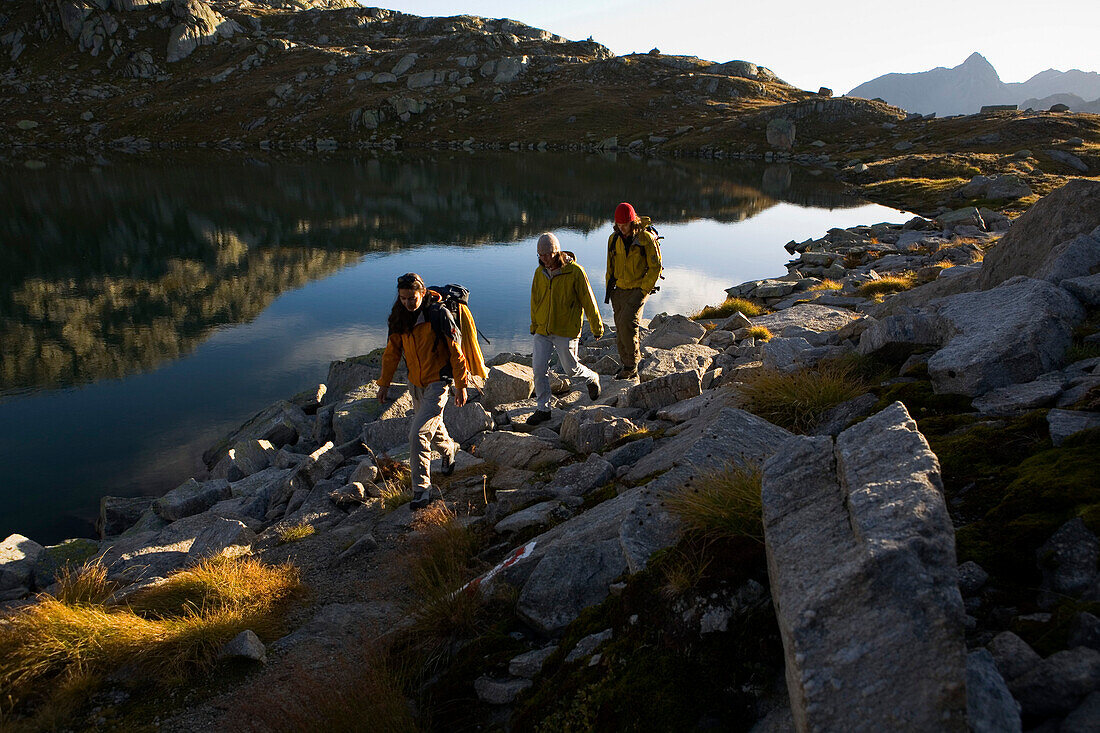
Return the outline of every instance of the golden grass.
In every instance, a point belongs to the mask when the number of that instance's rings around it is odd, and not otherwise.
[[[842,289],[843,287],[842,283],[831,279],[825,279],[808,289],[810,292],[819,291],[837,291]]]
[[[751,301],[743,298],[732,297],[727,299],[721,304],[717,306],[706,306],[689,317],[695,320],[727,318],[736,312],[740,312],[749,317],[761,315],[765,311],[762,307]]]
[[[385,482],[380,485],[380,497],[382,501],[382,509],[385,514],[393,511],[403,505],[410,502],[412,498],[411,491],[402,486]]]
[[[707,537],[720,538],[747,537],[763,543],[763,529],[761,515],[761,471],[759,467],[730,465],[723,469],[703,474],[679,489],[665,495],[665,506],[681,519],[689,530]]]
[[[47,717],[72,710],[103,679],[124,669],[129,680],[169,685],[211,668],[221,647],[241,631],[249,628],[263,635],[278,627],[282,606],[300,587],[297,570],[289,565],[267,566],[251,558],[213,558],[173,575],[160,584],[132,597],[126,607],[106,606],[103,599],[110,586],[102,569],[94,565],[62,577],[62,587],[57,596],[41,595],[36,603],[7,617],[0,627],[0,688],[7,694],[0,702],[0,711],[7,712],[45,702],[40,713]]]
[[[770,370],[759,370],[738,387],[743,408],[775,424],[797,433],[804,433],[814,428],[830,409],[865,392],[866,384],[853,367],[845,364],[823,364],[816,368],[789,372]]]
[[[303,520],[296,524],[282,527],[277,530],[277,535],[279,544],[283,544],[291,542],[298,541],[315,534],[316,530],[314,526]]]
[[[667,561],[661,564],[661,572],[665,580],[660,592],[667,598],[672,599],[694,591],[700,584],[713,558],[707,551],[705,543],[690,543],[677,547]]]
[[[748,327],[746,333],[746,337],[750,337],[760,341],[767,341],[773,338],[773,334],[767,327],[759,325]]]
[[[912,288],[916,281],[914,273],[904,273],[893,275],[886,275],[877,280],[870,281],[860,285],[857,291],[861,296],[869,298],[903,291]]]

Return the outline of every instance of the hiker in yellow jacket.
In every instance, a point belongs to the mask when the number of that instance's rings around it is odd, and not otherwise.
[[[465,359],[459,344],[459,331],[450,312],[441,305],[438,293],[428,290],[421,278],[415,273],[407,273],[397,279],[398,296],[388,319],[389,333],[382,361],[382,371],[378,381],[380,402],[386,402],[390,383],[403,355],[407,365],[414,412],[409,434],[413,497],[410,507],[415,510],[425,507],[432,500],[429,470],[432,446],[436,446],[442,455],[442,473],[447,476],[453,473],[458,445],[450,438],[443,421],[443,412],[453,382],[455,404],[461,406],[465,403],[468,372]]]
[[[562,250],[556,236],[551,233],[543,233],[539,238],[537,245],[539,264],[533,276],[531,294],[531,332],[534,337],[532,365],[534,374],[537,409],[527,420],[527,425],[536,425],[550,419],[550,400],[549,365],[551,353],[556,351],[562,367],[568,377],[585,380],[590,398],[595,401],[600,395],[599,375],[578,361],[577,351],[582,324],[582,314],[587,317],[593,335],[598,338],[603,334],[603,325],[586,272],[575,260],[573,253]]]
[[[623,368],[615,375],[620,379],[636,379],[640,354],[639,333],[641,315],[645,300],[653,290],[661,274],[662,265],[659,245],[655,236],[646,229],[651,219],[639,217],[630,203],[619,203],[615,211],[615,229],[609,238],[606,274],[607,293],[612,305],[617,334],[617,346]]]

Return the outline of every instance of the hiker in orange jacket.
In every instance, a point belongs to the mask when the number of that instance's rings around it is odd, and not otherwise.
[[[443,456],[441,474],[446,475],[453,473],[458,445],[450,438],[443,421],[443,412],[453,383],[455,404],[461,406],[466,402],[467,365],[459,344],[459,331],[450,312],[440,304],[440,295],[427,289],[422,279],[416,273],[408,273],[397,278],[398,295],[388,319],[389,334],[382,360],[382,372],[378,381],[380,402],[384,402],[395,371],[403,355],[408,369],[410,388],[414,405],[414,414],[409,434],[413,497],[411,508],[415,510],[427,506],[431,499],[431,484],[429,470],[432,446],[436,446]]]

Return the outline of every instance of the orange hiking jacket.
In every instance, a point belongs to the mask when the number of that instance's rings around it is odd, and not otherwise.
[[[389,387],[400,360],[404,356],[408,370],[410,383],[424,389],[428,384],[441,380],[441,373],[448,365],[457,388],[464,389],[469,378],[465,359],[459,345],[450,339],[436,339],[437,334],[427,318],[414,326],[411,332],[402,334],[390,333],[382,360],[382,372],[377,384],[382,387]]]

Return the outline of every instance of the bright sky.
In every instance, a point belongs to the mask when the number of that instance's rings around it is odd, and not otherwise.
[[[551,0],[410,0],[385,7],[423,16],[476,15],[493,18],[508,17],[574,40],[592,37],[619,55],[659,48],[662,53],[692,55],[719,62],[740,59],[766,66],[795,86],[812,90],[825,85],[840,94],[883,73],[924,71],[938,66],[953,67],[977,50],[991,62],[1005,82],[1020,82],[1045,69],[1100,71],[1096,33],[1100,26],[1100,1],[1091,0],[927,0],[917,3],[898,3],[887,0],[802,0],[735,2],[715,0],[678,0],[674,3],[649,0]]]

